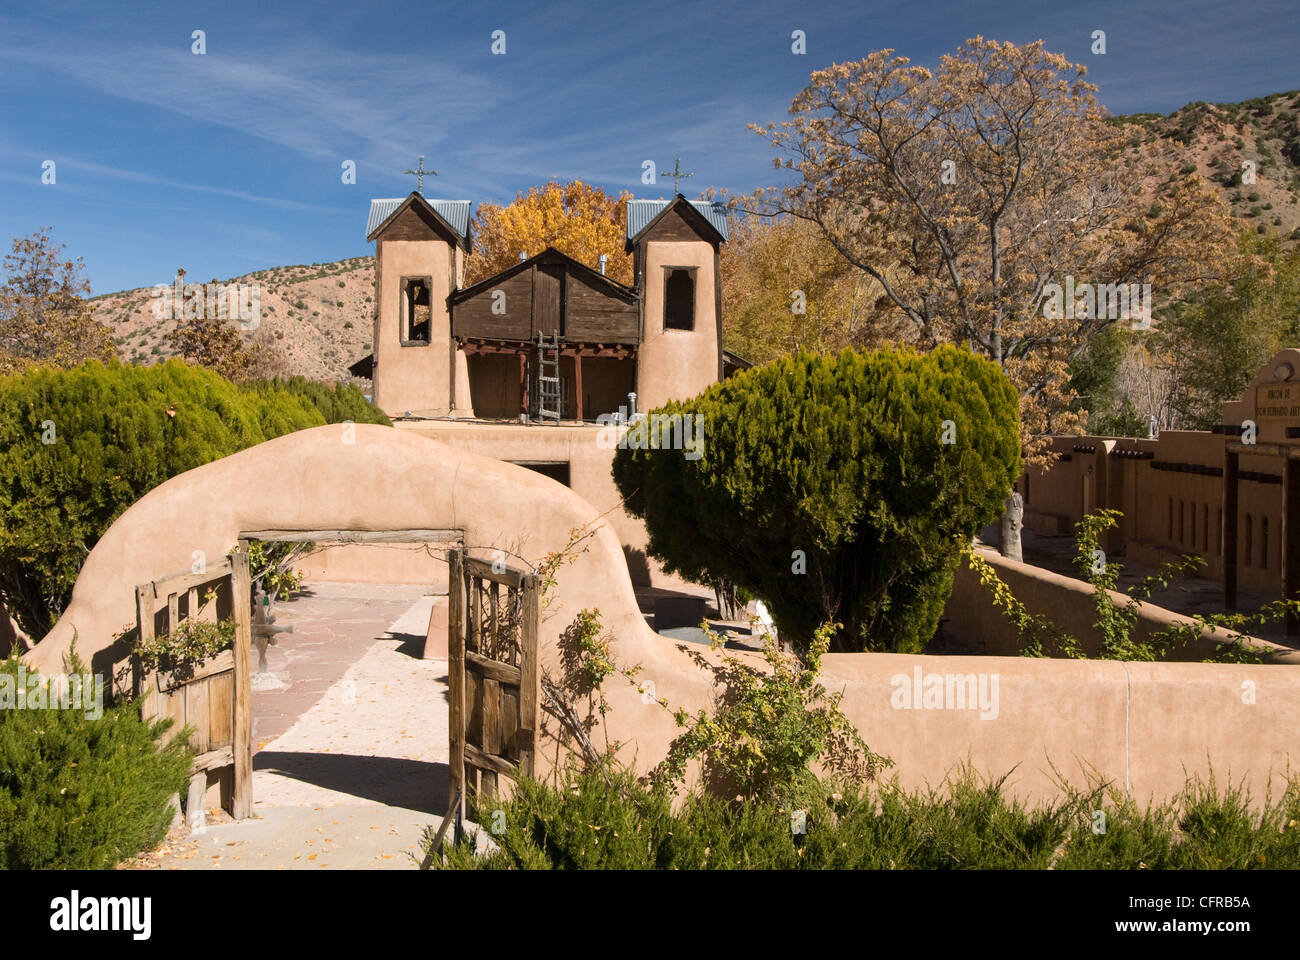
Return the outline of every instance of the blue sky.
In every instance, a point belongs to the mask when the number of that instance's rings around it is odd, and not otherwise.
[[[49,225],[70,254],[83,256],[95,294],[167,281],[182,266],[194,277],[223,279],[270,266],[329,261],[373,252],[363,237],[369,197],[405,196],[415,179],[401,174],[421,154],[440,175],[425,182],[425,195],[499,202],[550,178],[577,178],[640,196],[668,195],[671,180],[650,188],[639,182],[644,159],[670,169],[676,156],[696,176],[682,187],[689,196],[710,185],[742,193],[773,182],[772,149],[745,124],[781,120],[812,70],[887,47],[929,64],[974,34],[1022,43],[1042,37],[1050,48],[1086,65],[1103,101],[1113,112],[1168,112],[1193,100],[1235,101],[1300,86],[1300,5],[1264,0],[1250,2],[1048,3],[803,2],[491,3],[227,3],[175,5],[40,3],[0,12],[0,243]],[[1094,29],[1107,31],[1107,55],[1089,53]],[[791,54],[791,31],[806,32],[807,54]],[[344,160],[356,161],[357,184],[340,182]],[[57,183],[41,184],[42,162],[55,161]],[[492,32],[506,34],[506,55],[491,54]],[[206,54],[191,53],[195,29],[206,31]]]

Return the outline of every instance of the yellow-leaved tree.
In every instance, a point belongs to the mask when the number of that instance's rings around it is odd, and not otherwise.
[[[800,350],[833,355],[846,347],[871,350],[907,337],[880,283],[846,260],[813,222],[789,216],[742,217],[732,213],[729,219],[729,242],[720,250],[720,269],[722,278],[724,335],[727,348],[757,365]]]
[[[473,222],[474,251],[466,263],[466,285],[475,283],[517,264],[521,251],[531,257],[550,246],[595,270],[601,253],[608,256],[606,275],[629,286],[633,281],[631,257],[624,252],[626,221],[626,203],[632,194],[624,192],[615,197],[598,188],[578,180],[565,184],[553,181],[519,194],[513,202],[503,207],[492,204],[480,204]]]

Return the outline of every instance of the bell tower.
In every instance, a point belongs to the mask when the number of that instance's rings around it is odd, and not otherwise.
[[[631,200],[628,204],[628,250],[634,253],[635,282],[642,306],[641,337],[637,360],[637,410],[644,413],[669,401],[693,397],[723,377],[723,366],[719,248],[728,238],[724,206],[708,201],[689,201],[679,194],[669,201]]]
[[[468,227],[470,201],[427,200],[417,191],[402,199],[372,200],[366,239],[375,242],[375,300],[373,354],[374,403],[390,416],[400,416],[408,412],[439,417],[453,411],[471,414],[466,359],[452,340],[448,296],[460,287],[465,254],[470,250]]]

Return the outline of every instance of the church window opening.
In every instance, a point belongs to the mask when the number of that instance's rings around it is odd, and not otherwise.
[[[401,292],[401,340],[404,345],[428,344],[431,338],[431,300],[432,278],[403,278]]]
[[[693,268],[665,267],[664,320],[664,329],[694,330],[695,285],[695,272]]]

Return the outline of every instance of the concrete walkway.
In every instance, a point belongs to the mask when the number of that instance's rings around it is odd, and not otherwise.
[[[420,660],[430,604],[423,587],[320,583],[275,609],[278,624],[294,624],[294,634],[281,634],[267,657],[272,682],[254,692],[254,818],[234,823],[220,811],[210,811],[205,829],[192,833],[175,830],[161,849],[132,863],[132,867],[174,869],[414,868],[424,828],[438,823],[447,806],[448,714],[445,660]]]

